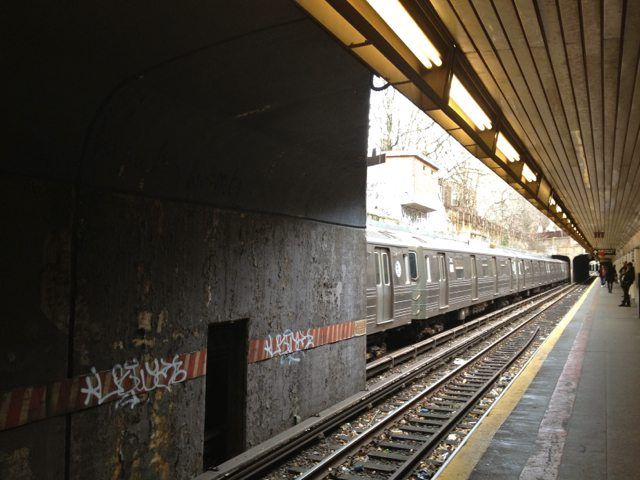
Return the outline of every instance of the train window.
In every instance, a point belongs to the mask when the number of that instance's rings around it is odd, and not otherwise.
[[[454,273],[455,271],[454,262],[452,258],[449,258],[449,271],[450,273]]]
[[[427,283],[431,283],[432,279],[431,278],[430,257],[430,256],[426,255],[428,256],[425,256],[426,278]]]
[[[454,260],[456,279],[460,279],[465,278],[463,257],[462,256],[458,256],[454,258]]]
[[[484,277],[489,276],[489,266],[487,258],[486,257],[481,259],[481,267],[482,276]]]
[[[382,269],[384,285],[390,285],[390,280],[389,261],[389,257],[387,253],[382,253]]]
[[[416,252],[410,251],[408,256],[409,266],[410,277],[411,281],[417,281],[418,276],[417,269],[417,261]]]
[[[512,273],[513,275],[517,275],[517,266],[515,262],[513,262],[511,263],[512,267]]]
[[[376,285],[381,285],[380,264],[379,252],[375,252],[375,267],[376,281]]]

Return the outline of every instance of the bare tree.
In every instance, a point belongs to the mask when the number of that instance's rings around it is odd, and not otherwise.
[[[372,92],[372,105],[370,117],[370,149],[375,148],[380,151],[406,150],[418,152],[429,157],[443,155],[450,141],[450,137],[442,128],[416,107],[400,93],[392,87],[376,92]]]

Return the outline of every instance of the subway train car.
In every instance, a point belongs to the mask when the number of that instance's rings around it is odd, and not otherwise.
[[[426,238],[408,232],[380,229],[367,229],[367,335],[373,335],[410,324],[427,326],[430,319],[447,319],[464,320],[468,315],[479,312],[496,303],[507,303],[511,298],[527,296],[538,291],[542,288],[569,281],[569,270],[567,262],[535,254],[525,254],[514,250],[474,247],[451,241]]]

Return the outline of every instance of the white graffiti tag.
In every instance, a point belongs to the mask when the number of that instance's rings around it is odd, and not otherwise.
[[[183,362],[176,354],[169,363],[163,359],[145,362],[142,366],[137,359],[114,365],[110,373],[110,387],[103,378],[92,366],[91,374],[85,377],[86,386],[81,389],[81,393],[85,394],[85,406],[97,402],[98,406],[112,400],[116,401],[116,408],[128,405],[133,408],[141,402],[139,395],[159,388],[170,390],[172,385],[185,381],[187,377],[187,371],[183,369]]]
[[[290,364],[299,362],[301,359],[299,354],[304,355],[303,351],[314,347],[315,338],[310,329],[303,331],[298,331],[294,332],[288,328],[284,332],[273,337],[269,335],[265,343],[264,350],[268,358],[272,358],[279,355],[281,364]]]

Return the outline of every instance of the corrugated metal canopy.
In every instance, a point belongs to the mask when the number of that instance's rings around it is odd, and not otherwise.
[[[638,151],[640,124],[640,78],[638,74],[640,50],[640,1],[608,0],[404,0],[400,2],[442,55],[442,65],[427,69],[417,63],[407,48],[372,7],[373,0],[298,0],[300,4],[364,62],[394,85],[452,134],[466,147],[589,250],[622,247],[640,228],[640,185]],[[479,131],[449,100],[449,89],[453,75],[459,78],[492,121],[492,130]],[[502,156],[496,147],[497,132],[504,133],[523,160],[512,164]],[[530,167],[537,175],[537,181],[524,180],[522,168]]]

